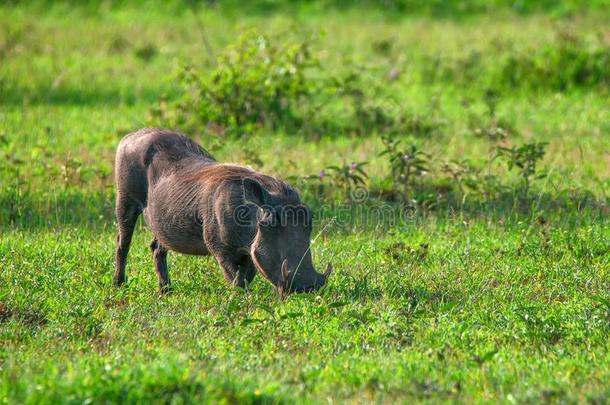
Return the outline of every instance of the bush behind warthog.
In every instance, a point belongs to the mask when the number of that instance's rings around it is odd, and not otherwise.
[[[516,44],[498,41],[494,47],[487,52],[474,51],[456,58],[442,58],[437,55],[428,56],[423,64],[422,79],[428,82],[451,82],[463,87],[475,85],[500,89],[525,88],[540,90],[565,91],[577,88],[592,88],[596,87],[607,90],[610,83],[610,47],[601,40],[588,43],[582,38],[557,28],[554,42],[546,44],[539,49],[528,49],[518,50]]]
[[[236,42],[222,51],[214,68],[198,70],[192,66],[181,67],[178,79],[184,91],[176,101],[164,99],[151,111],[150,120],[151,125],[179,128],[189,133],[241,136],[257,132],[263,128],[307,135],[342,134],[403,133],[430,136],[442,131],[444,123],[439,117],[419,115],[405,108],[405,96],[377,69],[346,60],[340,70],[325,69],[314,50],[314,36],[296,32],[280,35],[266,35],[252,30],[244,33]],[[394,67],[397,72],[415,67],[418,72],[402,85],[435,84],[451,85],[477,92],[509,92],[518,87],[546,91],[568,91],[579,88],[597,88],[607,91],[610,78],[607,67],[610,63],[610,47],[600,39],[589,41],[556,27],[555,39],[539,48],[521,49],[514,43],[497,41],[484,53],[473,51],[457,58],[425,53]],[[401,80],[399,75],[390,81]]]
[[[169,105],[166,110],[163,104],[152,112],[152,119],[199,132],[203,130],[216,134],[242,135],[263,126],[274,129],[279,128],[294,130],[302,124],[306,115],[302,112],[311,110],[317,83],[306,70],[314,71],[320,66],[309,50],[308,40],[287,40],[281,43],[277,43],[267,36],[250,31],[242,34],[235,44],[226,48],[222,53],[215,68],[210,72],[200,72],[189,66],[182,68],[179,77],[185,92],[178,101]]]

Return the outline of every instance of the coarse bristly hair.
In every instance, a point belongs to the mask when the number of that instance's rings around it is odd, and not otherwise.
[[[267,192],[285,198],[292,199],[296,202],[300,201],[297,191],[285,182],[279,178],[258,172],[251,168],[246,166],[235,164],[211,163],[197,170],[189,180],[198,181],[205,181],[206,185],[215,187],[226,181],[242,182],[247,179],[258,182]]]

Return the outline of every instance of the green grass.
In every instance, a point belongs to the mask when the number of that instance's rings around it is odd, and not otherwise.
[[[351,8],[347,11],[306,9],[294,15],[281,9],[246,17],[238,9],[186,11],[170,8],[100,7],[46,7],[39,5],[0,6],[0,321],[0,403],[111,402],[386,402],[607,403],[610,393],[610,129],[608,81],[566,88],[499,85],[498,116],[514,128],[506,143],[549,142],[543,164],[549,176],[534,183],[532,207],[525,209],[516,201],[516,177],[496,161],[493,168],[508,189],[491,200],[468,204],[442,204],[436,209],[421,209],[403,222],[362,225],[355,213],[380,203],[398,206],[375,198],[362,206],[325,208],[312,194],[303,196],[318,212],[312,256],[320,269],[330,260],[336,268],[330,283],[317,294],[292,296],[283,301],[260,276],[247,293],[227,286],[214,259],[170,254],[170,271],[176,292],[160,297],[148,246],[153,235],[140,223],[127,264],[128,283],[123,289],[110,286],[116,233],[113,215],[112,161],[115,147],[123,134],[148,124],[149,111],[161,95],[176,97],[182,92],[174,74],[183,62],[209,72],[217,55],[243,31],[252,27],[268,33],[325,31],[312,40],[312,47],[327,72],[340,72],[354,60],[370,80],[398,98],[407,111],[442,120],[439,131],[410,139],[432,155],[431,183],[442,178],[442,162],[466,157],[483,166],[488,158],[488,140],[474,135],[468,116],[486,117],[484,94],[498,60],[558,46],[558,32],[575,32],[584,43],[580,49],[608,50],[608,18],[594,7],[587,13],[558,18],[547,14],[477,14],[458,19],[436,18],[425,12],[404,17]],[[342,133],[292,134],[263,128],[243,139],[219,139],[198,133],[193,136],[223,161],[247,162],[255,150],[263,171],[287,177],[317,173],[328,165],[367,160],[371,190],[387,187],[388,162],[377,156],[383,146],[376,132],[357,136]],[[469,84],[454,76],[430,80],[420,75],[431,57],[451,61],[480,51],[480,78]],[[373,43],[391,38],[390,55],[376,54]],[[389,70],[397,65],[403,73],[396,82],[383,81]],[[579,9],[570,1],[564,9]]]

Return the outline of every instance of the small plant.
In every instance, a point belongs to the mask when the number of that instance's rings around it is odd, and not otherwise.
[[[81,185],[83,182],[83,165],[81,161],[77,158],[69,157],[64,158],[66,159],[58,163],[60,177],[66,189],[70,185]]]
[[[516,88],[543,89],[558,91],[564,91],[576,88],[606,88],[609,78],[607,65],[610,57],[610,49],[604,41],[592,41],[582,36],[574,35],[574,30],[568,27],[558,29],[555,34],[556,39],[540,47],[533,47],[523,51],[511,41],[497,41],[493,52],[482,53],[479,49],[466,52],[457,58],[433,54],[425,56],[421,72],[423,80],[429,82],[450,82],[469,87],[478,86],[482,88],[489,87],[511,91]]]
[[[547,88],[559,91],[564,91],[574,88],[582,87],[586,88],[607,86],[609,75],[607,66],[610,56],[610,48],[602,42],[593,45],[582,37],[574,35],[573,31],[566,27],[556,27],[555,32],[556,41],[537,50],[521,54],[512,53],[500,60],[498,64],[501,68],[495,75],[495,81],[505,86],[528,86],[536,89]]]
[[[511,133],[515,132],[511,127],[511,125],[501,118],[497,117],[497,105],[499,101],[499,95],[495,90],[487,89],[484,94],[483,100],[487,108],[487,114],[483,117],[472,113],[468,114],[469,128],[473,135],[486,139],[488,148],[487,169],[487,176],[491,175],[492,171],[492,165],[496,150],[499,143],[506,140]],[[464,102],[467,106],[471,103],[465,100]]]
[[[152,44],[147,44],[138,48],[134,51],[134,55],[139,59],[145,62],[148,62],[152,60],[158,53],[158,51],[156,47]]]
[[[243,136],[264,128],[272,130],[282,129],[287,132],[317,134],[328,132],[333,133],[368,134],[372,132],[399,132],[426,136],[441,126],[436,117],[425,117],[404,112],[400,102],[386,94],[388,89],[370,75],[362,75],[367,66],[358,66],[351,61],[346,61],[341,72],[330,72],[322,69],[320,62],[311,49],[311,39],[302,35],[274,36],[251,31],[242,35],[237,42],[220,53],[217,64],[209,71],[187,66],[180,67],[177,79],[183,89],[182,95],[176,102],[163,95],[150,111],[149,118],[150,125],[179,128],[190,133]]]
[[[491,143],[500,141],[506,139],[509,131],[506,125],[505,125],[497,118],[497,105],[499,101],[499,96],[497,92],[489,88],[485,93],[484,101],[488,109],[488,123],[482,128],[478,128],[474,131],[476,135],[484,135]]]
[[[325,195],[336,190],[340,191],[348,201],[357,202],[362,202],[367,195],[366,188],[366,184],[368,176],[364,168],[369,162],[354,162],[340,166],[329,166],[316,175],[305,176],[303,180],[317,185],[317,190],[320,195]]]
[[[482,201],[489,200],[498,195],[504,188],[497,175],[490,173],[485,173],[482,167],[475,165],[467,158],[462,160],[454,160],[444,163],[441,170],[445,173],[450,176],[451,182],[457,186],[462,206],[463,207],[468,198],[472,196],[476,200]]]
[[[131,45],[130,42],[123,36],[118,34],[113,37],[108,46],[108,52],[112,54],[113,53],[114,53],[118,54],[123,52],[128,49]]]
[[[93,179],[97,179],[104,190],[110,183],[111,177],[110,175],[111,171],[110,167],[104,164],[97,166],[93,166],[86,164],[79,158],[68,155],[64,158],[58,161],[56,166],[51,168],[59,178],[63,184],[65,189],[72,187],[81,187],[88,183]]]
[[[406,196],[408,192],[416,183],[416,179],[420,178],[429,171],[429,162],[430,156],[426,153],[420,150],[414,145],[403,147],[401,141],[389,136],[382,138],[385,148],[378,156],[388,156],[391,169],[391,177],[395,188],[399,188],[403,195]]]
[[[152,119],[171,116],[170,112],[174,111],[176,124],[189,126],[195,131],[203,129],[216,133],[242,135],[253,131],[258,127],[285,128],[294,129],[300,126],[305,115],[302,111],[311,106],[318,81],[309,76],[307,69],[314,70],[319,64],[310,51],[308,39],[294,40],[285,40],[251,32],[247,32],[241,36],[235,45],[229,47],[221,54],[217,65],[211,73],[200,72],[189,66],[182,69],[178,78],[186,90],[182,98],[176,105],[166,105],[164,99],[158,109],[151,111]]]
[[[508,170],[518,169],[521,180],[522,188],[524,195],[528,195],[533,181],[545,177],[546,173],[537,171],[538,164],[545,154],[545,148],[548,143],[544,142],[535,142],[533,143],[526,143],[520,146],[506,147],[498,147],[497,152],[497,156],[505,160]]]
[[[454,183],[458,185],[461,194],[465,196],[472,192],[479,192],[482,186],[481,177],[481,168],[474,166],[467,158],[459,161],[453,160],[444,164],[442,170],[450,176]]]

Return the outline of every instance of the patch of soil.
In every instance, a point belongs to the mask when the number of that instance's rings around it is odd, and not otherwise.
[[[8,320],[8,319],[12,317],[13,313],[13,311],[7,306],[4,303],[0,302],[0,322],[3,322]]]
[[[16,310],[9,307],[5,303],[0,302],[0,322],[5,322],[12,318],[18,319],[24,323],[29,326],[34,327],[44,326],[47,322],[45,316],[41,313],[37,311],[33,310]]]

